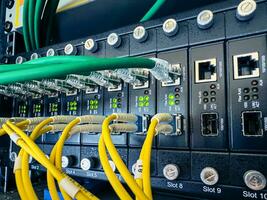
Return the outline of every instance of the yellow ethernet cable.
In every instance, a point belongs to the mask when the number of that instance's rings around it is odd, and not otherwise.
[[[36,195],[32,193],[31,192],[31,188],[29,187],[24,187],[21,171],[22,169],[22,157],[24,154],[23,150],[21,150],[17,158],[16,159],[14,168],[15,178],[16,183],[21,200],[22,199],[29,199],[29,196],[34,198],[35,199],[36,199]],[[31,120],[23,120],[16,124],[19,128],[25,129],[31,122]],[[4,135],[6,133],[4,129],[0,129],[0,136]],[[48,131],[47,127],[46,129],[42,130],[41,129],[41,134]],[[30,189],[26,192],[24,188]],[[11,119],[16,121],[18,121],[15,119]],[[27,171],[27,176],[28,174],[28,169]],[[30,194],[32,195],[28,195],[28,193]]]
[[[140,159],[141,160],[143,165],[142,172],[142,177],[143,181],[142,186],[143,184],[143,190],[147,196],[151,199],[153,198],[152,195],[150,179],[150,165],[151,153],[151,149],[153,141],[155,130],[156,127],[158,123],[158,120],[154,119],[153,119],[150,124],[145,141],[142,147]]]
[[[90,194],[90,198],[86,197],[82,191],[83,189],[80,185],[68,176],[56,168],[39,148],[24,132],[17,127],[12,123],[12,122],[8,121],[2,127],[9,135],[12,140],[18,145],[24,149],[27,153],[31,154],[33,158],[39,162],[52,173],[52,174],[57,180],[67,193],[74,198],[78,200],[82,200],[89,199],[96,200],[99,199],[92,194],[88,192],[86,193]]]
[[[99,155],[102,166],[107,177],[111,185],[116,193],[120,199],[127,200],[131,200],[132,198],[127,191],[123,186],[114,172],[111,167],[109,163],[108,157],[107,155],[105,146],[104,141],[102,136],[101,136],[99,141],[98,148]]]
[[[61,161],[62,154],[64,143],[70,135],[70,132],[73,127],[81,122],[82,121],[78,118],[76,118],[68,124],[62,133],[58,141],[54,147],[51,154],[52,158],[54,158],[55,163],[56,167],[60,170],[62,170]],[[62,194],[63,198],[67,200],[71,200],[71,197],[60,187],[59,187]],[[55,184],[50,184],[49,186],[49,190],[50,192],[50,188],[52,189],[52,191],[55,191],[56,186]],[[49,171],[47,174],[47,178],[51,178],[53,177],[49,175]],[[53,161],[50,157],[52,163]],[[51,183],[53,182],[51,180],[51,182],[49,181]],[[51,188],[51,187],[55,187],[53,188]]]
[[[89,115],[86,116],[84,116],[78,117],[69,123],[64,129],[58,141],[54,147],[51,153],[50,158],[51,162],[55,164],[58,169],[62,170],[62,162],[61,157],[62,159],[62,153],[65,141],[71,136],[83,130],[87,130],[91,131],[95,129],[98,131],[100,130],[99,125],[96,125],[103,122],[104,118],[105,117],[94,115],[95,116]],[[48,173],[47,174],[47,178],[49,191],[51,191],[52,195],[55,196],[57,195],[56,190],[56,186],[52,176]],[[60,187],[60,190],[65,200],[66,199],[71,199]],[[90,195],[84,187],[82,191],[89,199]],[[77,126],[76,129],[73,127],[80,123],[90,123],[86,125]],[[93,123],[95,124],[90,124]]]
[[[52,174],[47,172],[47,182],[48,188],[50,195],[53,200],[60,200],[59,196],[58,195],[55,181],[52,175]],[[56,152],[56,146],[55,146],[52,151],[50,155],[50,161],[53,165],[54,163]]]
[[[131,114],[112,114],[105,119],[102,126],[102,132],[100,140],[101,143],[99,145],[99,150],[102,150],[100,155],[100,159],[102,156],[106,157],[104,150],[105,149],[101,146],[103,142],[107,149],[118,170],[124,179],[127,184],[135,195],[139,198],[143,200],[147,200],[149,199],[138,185],[121,158],[114,145],[111,138],[109,124],[114,120],[125,122],[132,121],[136,121],[136,116]],[[107,173],[112,173],[109,171],[107,172],[105,170],[105,174],[106,173],[108,178],[110,177],[109,182],[110,180],[110,183],[115,180],[111,177],[115,177],[112,175]],[[105,161],[105,163],[100,162],[103,166],[107,164],[105,159],[101,161]],[[116,192],[115,188],[114,189]]]
[[[27,143],[30,144],[29,147],[31,151],[28,151],[32,156],[49,170],[52,172],[52,173],[60,183],[61,187],[62,187],[74,198],[79,199],[77,200],[84,199],[98,199],[98,198],[94,196],[94,195],[88,192],[90,194],[90,198],[87,198],[82,192],[82,188],[73,180],[65,174],[61,172],[53,165],[52,165],[40,149],[29,139],[25,133],[15,126],[10,122],[6,122],[8,123],[2,126],[9,134],[11,138],[16,138],[16,143],[16,144],[20,144],[17,141],[21,141],[27,145]],[[25,150],[29,150],[26,146]],[[13,132],[15,131],[16,133]],[[18,135],[15,134],[17,133]]]
[[[155,115],[152,119],[150,124],[149,127],[145,141],[142,147],[139,159],[137,162],[138,164],[139,162],[142,167],[142,173],[140,177],[139,176],[137,181],[139,185],[140,184],[141,186],[140,179],[142,179],[142,185],[144,193],[151,199],[153,199],[151,187],[150,170],[151,153],[153,140],[154,137],[157,133],[156,129],[158,124],[161,122],[171,122],[172,120],[172,115],[167,113],[160,113]]]
[[[34,198],[32,199],[38,199],[38,198],[33,188],[29,175],[29,155],[21,150],[21,155],[20,155],[22,159],[22,165],[21,174],[18,173],[17,176],[21,175],[22,177],[22,181],[25,189],[26,187],[27,189],[27,193],[28,199]],[[48,118],[44,120],[43,120],[35,127],[30,136],[30,137],[33,141],[39,137],[42,133],[42,131],[41,130],[47,125],[52,122],[53,122],[53,120],[52,118]],[[39,120],[35,119],[31,120],[36,122]],[[52,130],[52,128],[49,129]]]
[[[16,124],[17,127],[25,129],[23,128],[25,128],[29,125],[29,121],[25,120],[23,121],[22,121]],[[6,132],[2,127],[0,130],[0,137],[6,134]]]
[[[28,154],[24,153],[23,152],[22,161],[22,180],[25,187],[26,185],[25,189],[26,187],[28,191],[27,193],[29,198],[30,197],[36,199],[38,199],[34,191],[29,175],[29,168],[28,161],[29,157]],[[31,122],[37,123],[39,122],[39,123],[34,129],[30,137],[31,137],[34,141],[36,136],[37,137],[42,133],[41,129],[42,129],[47,125],[52,122],[54,122],[54,118],[50,117],[45,119],[40,122],[39,121],[42,119],[32,119]],[[21,174],[17,173],[17,177],[18,176]],[[29,118],[28,120],[30,120]],[[52,131],[52,128],[51,129]]]
[[[27,194],[30,200],[30,198],[39,199],[34,191],[31,181],[30,177],[29,176],[29,154],[28,154],[22,150],[21,149],[22,153],[22,170],[22,180],[25,188],[27,188]],[[36,127],[33,131],[31,135],[30,134],[30,138],[34,141],[43,134],[48,132],[52,130],[53,128],[54,127],[50,126],[44,128],[45,125],[42,126],[44,127],[36,126]]]
[[[21,149],[15,161],[14,168],[15,177],[18,191],[20,195],[20,196],[24,196],[23,191],[24,193],[26,189],[26,193],[27,199],[38,199],[38,198],[33,188],[29,175],[29,155],[22,149]],[[47,132],[52,130],[52,127],[47,127],[39,131],[39,133],[35,135],[31,134],[30,138],[31,137],[34,141],[35,140],[41,135]]]

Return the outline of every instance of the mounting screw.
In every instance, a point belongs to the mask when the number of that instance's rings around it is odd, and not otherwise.
[[[47,50],[46,55],[48,57],[57,55],[56,54],[56,53],[54,49],[51,48]]]
[[[179,27],[175,19],[167,19],[163,24],[163,26],[162,27],[165,34],[170,37],[171,36],[172,36],[176,35],[179,29]]]
[[[98,47],[97,43],[92,39],[91,38],[87,40],[86,40],[84,44],[84,48],[89,51],[92,52],[92,53],[97,51]]]
[[[210,28],[213,24],[214,20],[214,16],[212,11],[208,10],[204,10],[200,12],[197,17],[197,23],[199,28],[202,29],[206,29]]]
[[[70,167],[74,164],[75,160],[75,157],[73,156],[62,156],[62,168],[65,168]]]
[[[217,170],[213,169],[215,168],[209,167],[204,168],[201,172],[200,177],[203,183],[210,186],[214,185],[218,182],[219,178],[219,174],[218,174]]]
[[[21,64],[27,60],[23,57],[21,56],[18,56],[15,61],[16,64]]]
[[[10,9],[14,6],[15,2],[15,0],[9,0],[6,2],[6,6],[9,10]]]
[[[139,26],[134,29],[133,34],[134,39],[135,39],[139,42],[141,43],[142,42],[146,41],[148,37],[148,34],[146,30],[143,26]]]
[[[64,49],[64,53],[67,55],[76,55],[77,53],[77,48],[71,44],[67,44]]]
[[[241,21],[246,21],[252,18],[253,17],[256,10],[257,6],[256,2],[253,0],[245,0],[241,2],[240,3],[237,8],[236,15],[237,19],[239,19]]]
[[[255,191],[263,190],[266,186],[266,179],[264,175],[258,171],[254,170],[250,170],[246,172],[245,173],[243,177],[245,183],[247,187]]]
[[[4,30],[7,32],[10,32],[12,30],[13,26],[12,22],[8,21],[6,21],[4,26]]]
[[[81,164],[81,169],[85,171],[89,170],[90,169],[94,166],[94,160],[91,158],[83,158],[81,161],[80,166]]]
[[[38,57],[40,56],[36,53],[35,53],[31,54],[31,55],[30,59],[33,60],[40,58]]]
[[[163,169],[163,174],[165,178],[169,180],[173,180],[177,179],[180,173],[180,169],[177,165],[173,164],[167,164]]]
[[[118,34],[114,33],[112,33],[108,35],[107,41],[108,45],[113,46],[111,47],[118,48],[121,44],[121,38]]]

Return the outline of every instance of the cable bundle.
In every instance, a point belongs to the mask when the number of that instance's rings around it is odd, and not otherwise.
[[[48,45],[50,41],[52,30],[54,18],[56,11],[58,6],[59,0],[25,0],[24,2],[23,17],[23,33],[26,50],[27,51],[34,50],[40,48],[41,46]],[[45,33],[47,35],[42,35],[41,33]],[[47,27],[46,31],[43,29]]]
[[[7,84],[34,80],[38,80],[50,78],[61,78],[69,74],[90,75],[91,72],[95,71],[108,70],[112,70],[122,68],[141,68],[152,69],[160,64],[165,68],[169,64],[165,60],[159,59],[153,59],[138,57],[116,58],[102,58],[82,56],[56,56],[54,57],[45,57],[30,61],[23,64],[14,64],[0,65],[0,84]]]
[[[154,136],[160,133],[168,134],[172,132],[172,128],[169,124],[173,119],[172,115],[165,113],[161,113],[154,116],[151,121],[139,158],[136,163],[136,168],[133,177],[124,163],[114,145],[111,138],[111,134],[117,134],[121,132],[132,133],[137,131],[136,123],[138,117],[133,114],[121,114],[115,113],[106,118],[103,116],[88,115],[76,117],[72,116],[57,116],[46,118],[31,118],[27,119],[17,118],[13,118],[13,120],[1,119],[3,124],[0,130],[0,137],[6,133],[15,144],[22,147],[14,163],[14,170],[17,187],[22,200],[31,199],[38,199],[31,182],[29,175],[29,154],[37,161],[47,169],[47,180],[48,186],[52,199],[59,200],[55,179],[64,198],[68,200],[73,199],[98,199],[96,197],[64,173],[62,171],[62,153],[65,141],[73,135],[77,133],[90,132],[102,132],[98,147],[100,160],[107,177],[115,191],[121,199],[133,199],[121,183],[111,166],[107,153],[108,152],[116,167],[131,190],[137,199],[152,199],[152,195],[150,179],[150,164],[152,144]],[[62,131],[61,135],[51,152],[49,159],[45,155],[34,142],[39,137],[43,134],[55,131]],[[32,131],[29,137],[23,130]],[[166,122],[161,125],[160,122]],[[102,131],[100,125],[102,123]]]
[[[91,128],[90,125],[99,130],[96,123],[102,123],[104,117],[100,116],[91,116],[88,115],[79,117],[67,116],[57,116],[44,119],[34,128],[29,138],[21,129],[26,129],[28,125],[35,123],[39,120],[33,118],[18,122],[16,125],[9,120],[5,120],[5,123],[0,131],[1,136],[8,133],[12,141],[22,148],[18,156],[15,161],[14,170],[17,186],[21,199],[38,199],[38,198],[33,188],[29,175],[29,154],[34,158],[48,170],[48,184],[52,198],[55,199],[59,199],[54,181],[54,176],[58,182],[65,199],[75,198],[80,199],[98,199],[65,174],[61,172],[61,161],[62,149],[64,145],[64,142],[67,138],[81,130],[79,128],[71,132],[72,127],[79,123],[84,123],[89,122],[90,124],[81,125]],[[49,163],[44,154],[34,142],[39,137],[43,134],[53,130],[57,127],[63,127],[54,123],[69,123],[65,127],[61,136],[58,142],[55,146],[51,154]],[[54,166],[54,161],[57,164]]]
[[[23,17],[23,34],[24,38],[25,46],[27,52],[33,50],[40,48],[40,47],[49,45],[52,33],[53,27],[53,23],[57,8],[60,0],[24,0]],[[166,0],[157,0],[154,4],[139,22],[143,22],[151,19],[161,7],[162,7]]]
[[[139,159],[136,164],[135,177],[132,176],[119,154],[111,139],[110,126],[109,124],[114,121],[134,122],[138,119],[132,114],[113,114],[107,117],[104,121],[102,127],[102,133],[99,142],[98,148],[100,160],[103,167],[105,173],[110,183],[120,199],[132,199],[131,196],[120,182],[114,171],[112,169],[109,162],[108,158],[107,151],[117,168],[119,172],[133,193],[136,197],[136,199],[149,200],[153,199],[152,195],[150,177],[150,166],[151,152],[153,140],[154,136],[160,131],[167,132],[171,130],[170,125],[165,124],[160,126],[159,122],[165,122],[169,123],[173,119],[171,115],[166,113],[161,113],[154,116],[151,121],[144,144],[143,144]]]

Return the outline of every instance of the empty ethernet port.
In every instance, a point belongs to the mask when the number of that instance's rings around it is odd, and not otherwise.
[[[259,57],[259,56],[258,52],[254,52],[252,53],[244,54],[240,55],[236,55],[233,57],[234,73],[234,79],[241,79],[258,77],[260,76]]]
[[[195,61],[195,82],[197,83],[210,82],[217,81],[216,61],[216,60],[214,57],[213,59],[201,60]]]
[[[205,136],[217,136],[218,134],[218,114],[216,113],[203,113],[201,116],[201,127],[202,135]]]
[[[262,118],[262,112],[260,111],[246,111],[242,113],[242,131],[244,136],[246,136],[250,137],[250,136],[254,137],[263,136]]]

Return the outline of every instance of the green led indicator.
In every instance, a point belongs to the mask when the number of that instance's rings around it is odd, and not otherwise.
[[[149,96],[145,96],[144,99],[145,101],[149,101],[150,99],[150,97]]]
[[[88,100],[89,102],[89,110],[97,110],[98,109],[99,101],[95,99]]]
[[[26,114],[26,105],[20,105],[19,108],[19,114]]]
[[[174,106],[175,105],[175,101],[173,100],[169,100],[168,102],[169,106]]]
[[[77,101],[70,101],[68,104],[68,110],[71,111],[77,111]]]
[[[39,104],[34,104],[33,107],[33,111],[34,113],[38,113],[41,112],[41,105]]]
[[[175,99],[175,95],[172,93],[171,92],[168,96],[168,99],[172,100]]]
[[[144,96],[139,96],[138,99],[138,106],[141,107],[148,107],[150,105],[149,100],[150,100],[150,96],[146,96],[148,95]]]
[[[112,101],[113,103],[117,103],[117,99],[115,98],[113,98]]]
[[[58,104],[56,103],[50,103],[51,112],[57,112],[58,110]]]
[[[138,106],[139,104],[139,107],[143,107],[144,105],[144,103],[143,102],[139,102]]]
[[[115,103],[113,103],[112,106],[112,108],[115,108],[113,109],[117,108],[117,104]]]
[[[144,101],[144,97],[143,96],[139,96],[138,100],[140,101]]]

